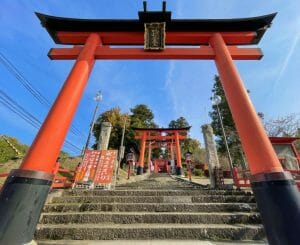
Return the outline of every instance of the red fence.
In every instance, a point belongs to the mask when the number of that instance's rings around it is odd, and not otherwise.
[[[51,189],[59,189],[70,188],[74,183],[78,181],[78,176],[84,178],[88,173],[88,177],[92,176],[92,180],[97,184],[107,184],[112,182],[113,171],[117,155],[117,151],[113,150],[106,150],[104,151],[99,151],[99,155],[95,155],[98,151],[91,151],[90,158],[92,158],[88,160],[91,164],[93,168],[84,169],[85,171],[80,171],[80,167],[77,167],[75,171],[67,169],[60,168],[60,164],[61,163],[57,162],[55,168],[53,169],[53,173],[55,176],[52,183]],[[6,178],[10,173],[0,173],[0,178]],[[76,178],[77,176],[77,181],[75,181],[75,174],[77,171]],[[100,159],[102,164],[98,164]],[[0,184],[0,190],[3,188]],[[81,169],[82,170],[82,166]]]
[[[59,189],[70,188],[72,185],[74,181],[74,173],[75,171],[67,169],[59,168],[58,169],[55,174],[55,175],[51,188],[54,189]],[[66,173],[70,176],[61,176],[62,173]]]
[[[234,184],[237,188],[246,187],[251,187],[250,181],[249,179],[250,175],[250,171],[248,170],[238,170],[237,168],[233,168],[233,178]],[[287,171],[291,173],[300,192],[300,170],[295,170],[285,169],[285,171]]]
[[[60,168],[58,168],[55,174],[55,175],[51,188],[54,189],[63,188],[67,188],[71,187],[74,181],[74,171],[66,169]],[[1,173],[0,176],[0,178],[5,178],[10,174],[8,173]],[[59,175],[62,173],[68,173],[69,176],[63,176]],[[2,188],[2,187],[0,184],[0,192]]]
[[[250,178],[250,171],[248,170],[238,170],[238,168],[234,167],[233,170],[233,177],[234,185],[238,188],[244,187],[248,187],[252,186],[250,184],[249,176]]]

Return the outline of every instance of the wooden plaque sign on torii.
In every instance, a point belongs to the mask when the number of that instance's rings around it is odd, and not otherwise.
[[[26,244],[33,238],[34,231],[54,177],[53,173],[59,153],[84,90],[96,60],[144,60],[148,59],[181,60],[214,60],[220,76],[221,81],[242,145],[251,173],[251,185],[257,201],[268,239],[270,244],[299,244],[298,235],[300,228],[300,198],[299,193],[291,175],[283,170],[246,90],[233,60],[259,60],[263,56],[260,48],[251,48],[247,46],[258,44],[268,28],[276,14],[272,14],[251,18],[229,19],[172,19],[170,11],[166,11],[166,5],[164,1],[162,11],[148,11],[144,2],[144,10],[138,13],[139,19],[79,19],[58,17],[37,13],[37,16],[55,43],[61,45],[72,45],[72,47],[51,49],[48,55],[51,60],[76,60],[74,65],[20,167],[10,173],[0,195],[0,230],[5,231],[0,237],[0,244]]]

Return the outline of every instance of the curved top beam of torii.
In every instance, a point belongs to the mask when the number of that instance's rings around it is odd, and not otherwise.
[[[45,27],[56,44],[67,44],[80,45],[84,44],[88,35],[92,32],[97,33],[101,33],[102,45],[143,45],[144,41],[144,24],[152,22],[166,22],[166,45],[208,45],[209,37],[211,33],[217,32],[224,33],[223,37],[227,45],[246,45],[259,43],[267,28],[269,28],[273,19],[276,15],[276,13],[255,17],[247,18],[225,19],[172,19],[170,11],[139,11],[139,19],[83,19],[56,17],[40,13],[36,13],[42,24]],[[131,36],[124,36],[123,33],[131,33]]]

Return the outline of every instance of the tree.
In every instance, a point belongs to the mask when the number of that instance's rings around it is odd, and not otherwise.
[[[169,124],[169,128],[183,128],[190,127],[189,123],[187,121],[184,117],[180,117],[176,120],[172,120]]]
[[[214,96],[217,95],[221,97],[221,103],[218,105],[224,127],[225,133],[229,148],[234,164],[239,165],[243,165],[244,161],[243,154],[240,141],[231,113],[230,109],[225,96],[224,90],[223,90],[219,76],[215,76],[214,80],[215,82],[213,86],[212,93],[213,91]],[[217,137],[217,143],[218,151],[223,154],[227,154],[226,151],[225,141],[224,138],[216,105],[212,105],[212,110],[209,114],[212,120],[211,126],[213,127],[214,133]]]
[[[300,119],[299,114],[292,113],[285,116],[278,117],[275,119],[270,119],[264,123],[265,128],[269,136],[276,137],[296,137],[300,128]]]
[[[270,119],[264,123],[265,128],[269,136],[276,137],[300,137],[300,115],[298,114],[293,113],[283,116],[281,116],[275,119]],[[296,149],[300,152],[300,139],[295,142]]]
[[[101,127],[101,122],[110,122],[112,125],[112,129],[108,147],[111,149],[119,149],[121,142],[123,126],[126,121],[126,128],[124,140],[125,149],[125,153],[128,153],[130,149],[134,149],[138,154],[139,150],[139,141],[134,139],[135,133],[132,127],[141,128],[154,128],[158,127],[154,120],[154,114],[146,105],[140,104],[131,109],[132,115],[129,116],[128,113],[122,113],[120,108],[116,107],[102,113],[97,119],[93,130],[93,134],[97,142],[99,138]],[[97,145],[96,144],[92,146],[95,150]]]
[[[122,134],[122,129],[126,118],[126,114],[122,114],[120,107],[116,107],[104,112],[98,117],[94,126],[93,133],[94,136],[96,140],[97,143],[99,138],[101,127],[101,123],[104,122],[110,122],[112,125],[112,129],[108,147],[111,149],[118,149],[120,145]],[[127,128],[130,124],[130,120],[127,120]],[[94,150],[95,149],[97,148],[97,144],[93,145]]]
[[[190,138],[188,138],[186,139],[181,141],[181,153],[184,158],[186,156],[184,155],[188,152],[194,153],[196,150],[196,149],[200,147],[200,142],[198,140]]]
[[[141,128],[157,128],[158,126],[154,121],[154,115],[150,108],[149,107],[143,104],[138,104],[140,105],[137,105],[133,108],[130,109],[131,113],[132,113],[131,118],[131,125],[132,127]]]
[[[181,150],[181,154],[184,159],[185,154],[189,151],[193,153],[193,157],[195,162],[203,162],[205,161],[204,156],[205,158],[205,153],[203,149],[201,149],[201,147],[200,142],[196,139],[190,138],[186,138],[188,139],[183,140],[180,142]],[[175,120],[171,120],[168,126],[170,127],[168,128],[185,128],[190,127],[190,125],[187,120],[183,117],[179,117],[179,118]]]
[[[131,119],[131,127],[136,128],[158,128],[158,126],[154,121],[154,115],[151,109],[146,105],[142,104],[139,104],[132,108],[130,110],[132,114],[130,117]],[[140,146],[140,141],[134,140],[134,137],[135,133],[132,129],[130,133],[132,135],[133,141],[131,141],[131,144],[133,148],[134,148],[136,152],[139,152]],[[153,149],[152,152],[152,157],[157,158],[158,158],[161,153],[162,153],[161,149]]]

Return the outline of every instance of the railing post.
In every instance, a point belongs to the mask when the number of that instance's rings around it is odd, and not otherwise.
[[[85,87],[95,61],[94,54],[96,48],[100,43],[100,38],[98,34],[92,33],[87,39],[85,44],[61,90],[38,133],[19,169],[11,172],[6,181],[0,196],[0,244],[18,245],[27,243],[32,240],[40,214],[45,202],[54,177],[53,172],[57,158]]]
[[[238,171],[237,167],[233,167],[233,172],[232,170],[233,176],[233,181],[237,188],[240,188],[239,182]]]

